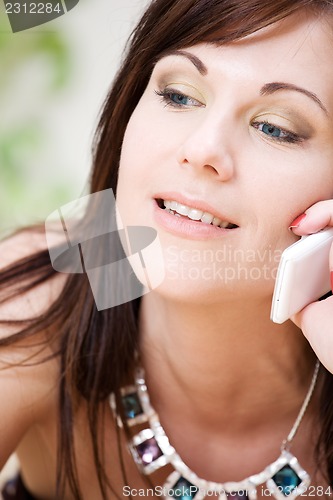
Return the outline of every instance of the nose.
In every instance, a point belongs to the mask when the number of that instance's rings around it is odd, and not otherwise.
[[[228,144],[228,132],[224,126],[219,123],[205,122],[198,127],[189,134],[182,143],[177,154],[177,160],[180,166],[194,169],[208,175],[212,175],[219,181],[225,182],[231,179],[234,175],[234,163],[233,154],[231,150],[231,144]]]

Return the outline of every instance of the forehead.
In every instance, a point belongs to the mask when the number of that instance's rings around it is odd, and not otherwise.
[[[301,11],[296,15],[290,16],[283,20],[226,46],[220,47],[226,58],[243,58],[243,64],[245,63],[244,59],[249,59],[252,66],[257,59],[257,65],[265,63],[264,67],[288,68],[291,75],[294,69],[298,71],[301,67],[326,66],[332,66],[333,42],[333,15],[327,15],[320,18],[306,11]]]

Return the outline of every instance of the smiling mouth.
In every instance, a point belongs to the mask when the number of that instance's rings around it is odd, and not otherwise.
[[[170,214],[179,217],[185,218],[199,223],[203,223],[208,225],[212,225],[224,229],[234,229],[240,227],[235,224],[228,221],[225,221],[217,217],[212,214],[177,202],[173,200],[169,200],[157,199],[156,201],[160,209],[167,211]]]

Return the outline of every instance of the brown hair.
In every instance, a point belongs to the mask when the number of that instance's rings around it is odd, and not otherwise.
[[[107,498],[107,489],[112,489],[103,466],[103,451],[99,443],[103,442],[103,427],[99,425],[101,401],[105,400],[111,392],[117,392],[134,366],[134,356],[138,338],[137,315],[139,307],[139,300],[101,311],[97,311],[86,275],[70,275],[60,296],[50,307],[47,313],[23,325],[19,333],[0,341],[0,345],[4,345],[52,326],[58,325],[58,329],[53,328],[54,336],[58,336],[61,370],[59,412],[59,439],[57,485],[57,498],[63,498],[64,486],[67,481],[76,499],[81,498],[75,466],[73,443],[74,395],[78,393],[86,400],[96,468],[103,498]],[[126,56],[105,102],[94,143],[94,166],[91,178],[91,193],[111,188],[116,192],[118,167],[123,137],[129,119],[147,85],[156,61],[166,52],[203,42],[222,44],[239,39],[292,14],[302,8],[308,8],[320,15],[331,10],[333,6],[332,0],[203,0],[155,0],[150,5],[132,34]],[[48,251],[43,251],[19,262],[2,272],[0,276],[0,289],[8,289],[15,285],[21,293],[52,277],[55,273],[51,266]],[[317,463],[321,465],[329,483],[333,486],[333,376],[322,368],[322,389],[320,410],[321,433],[317,449]]]

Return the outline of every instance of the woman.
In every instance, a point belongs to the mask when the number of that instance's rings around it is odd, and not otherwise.
[[[31,229],[8,240],[2,245],[3,260],[8,262],[1,275],[2,305],[2,362],[1,455],[2,464],[16,448],[21,464],[21,483],[36,498],[96,499],[159,494],[163,485],[171,498],[201,498],[214,493],[222,498],[296,498],[299,494],[328,498],[333,484],[333,442],[331,299],[309,305],[291,321],[276,326],[269,318],[276,267],[282,250],[302,236],[333,225],[333,139],[332,135],[333,71],[331,62],[333,3],[329,1],[299,0],[256,1],[158,0],[151,4],[134,33],[127,56],[105,104],[97,136],[91,192],[112,188],[117,194],[117,206],[124,226],[147,226],[157,230],[165,263],[165,280],[154,290],[140,299],[98,311],[85,274],[55,274],[41,234]],[[143,366],[150,400],[177,455],[164,438],[166,453],[158,447],[151,429],[162,432],[156,415],[149,424],[144,413],[150,410],[143,373],[139,371],[136,388],[132,388],[135,369]],[[132,442],[133,457],[126,452],[127,440]],[[177,460],[164,467],[165,455]],[[322,364],[317,374],[316,355]],[[116,414],[110,411],[109,394]]]

